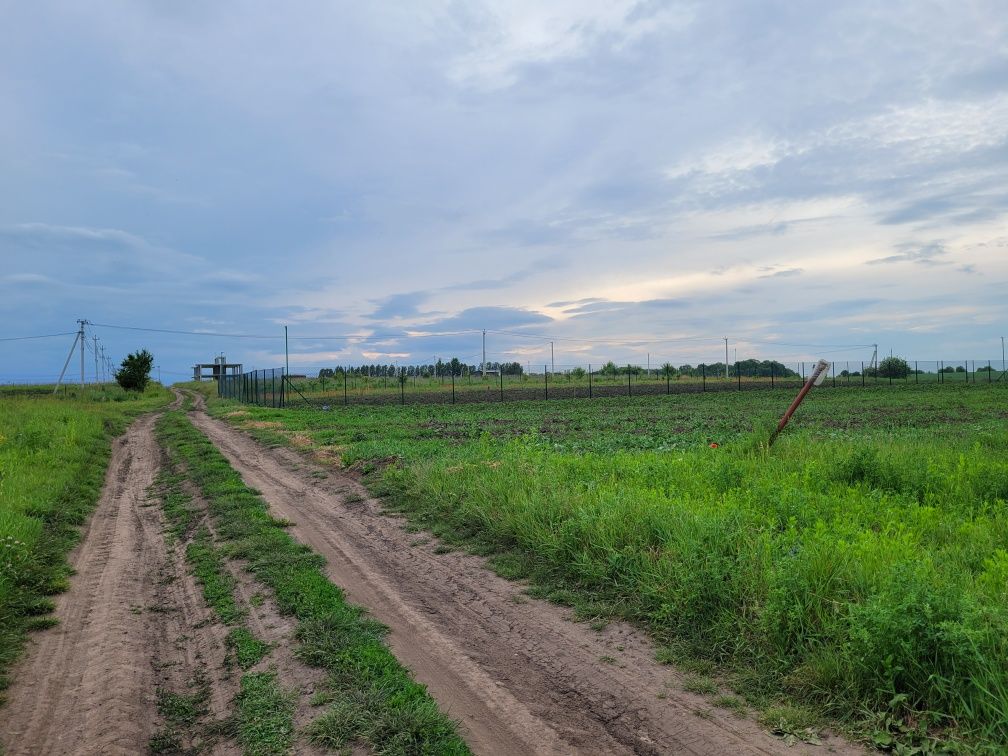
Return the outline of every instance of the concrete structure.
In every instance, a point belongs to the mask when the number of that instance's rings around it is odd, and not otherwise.
[[[242,373],[242,363],[228,363],[225,356],[222,354],[214,358],[214,362],[209,364],[197,364],[193,366],[193,380],[201,382],[205,380],[219,380],[222,375],[238,375]],[[204,369],[208,369],[210,373],[204,373]]]

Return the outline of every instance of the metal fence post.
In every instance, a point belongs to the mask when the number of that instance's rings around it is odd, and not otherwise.
[[[544,399],[548,401],[548,378],[547,367],[548,366],[544,365],[544,370],[545,390]]]
[[[988,378],[988,383],[992,383],[992,369],[990,360],[988,360],[988,368],[987,372]]]
[[[861,369],[862,385],[864,388],[865,384],[865,377],[864,364],[862,360],[861,362]]]
[[[735,367],[737,376],[737,380],[738,390],[741,391],[741,373],[738,361],[736,359]]]
[[[701,364],[702,378],[702,391],[705,392],[706,390],[706,383],[705,364]]]
[[[504,378],[503,369],[501,368],[499,369],[500,387],[500,398],[503,403],[504,400]]]
[[[343,385],[344,401],[344,405],[347,406],[348,404],[348,398],[347,383],[348,379],[347,376],[348,368],[344,367],[343,374]]]
[[[452,404],[454,404],[456,399],[455,398],[455,378],[454,369],[452,369],[451,378],[451,395],[452,399],[451,400]]]
[[[588,397],[592,399],[592,368],[589,362],[588,369]]]

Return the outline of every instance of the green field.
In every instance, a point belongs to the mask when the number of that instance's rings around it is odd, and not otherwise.
[[[451,405],[334,407],[331,411],[267,409],[214,400],[211,410],[273,443],[313,444],[321,455],[358,467],[389,504],[446,539],[490,555],[503,575],[530,579],[534,592],[574,606],[578,616],[596,623],[622,616],[648,629],[662,648],[661,657],[699,675],[718,675],[763,712],[768,722],[797,728],[804,723],[830,721],[883,745],[891,739],[921,745],[956,742],[993,748],[1008,741],[1008,386],[964,383],[815,391],[772,450],[761,443],[794,393],[789,389],[612,399]]]
[[[65,589],[70,572],[64,556],[78,538],[78,527],[86,520],[99,496],[109,456],[111,439],[125,428],[128,420],[140,413],[167,402],[171,395],[163,388],[153,383],[144,395],[128,394],[117,387],[72,389],[53,398],[52,387],[22,387],[0,390],[0,550],[0,675],[4,674],[20,650],[26,630],[51,624],[49,596]],[[0,689],[6,686],[6,676],[0,677]]]

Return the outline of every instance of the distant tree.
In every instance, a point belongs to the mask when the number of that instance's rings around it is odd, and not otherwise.
[[[878,370],[878,375],[887,378],[906,378],[910,372],[910,368],[906,360],[895,356],[891,356],[884,359],[879,363]]]
[[[150,378],[150,373],[153,363],[153,356],[145,348],[137,352],[129,354],[122,362],[120,370],[115,375],[117,381],[123,389],[128,390],[143,392]]]
[[[956,366],[955,368],[955,372],[958,373],[963,373],[967,372],[964,366]]]
[[[616,376],[619,372],[619,370],[612,360],[610,360],[604,364],[599,372],[603,375],[612,376]]]
[[[952,373],[956,372],[956,369],[951,366],[946,366],[942,368],[941,368],[939,372],[946,373]]]
[[[586,376],[586,372],[584,368],[576,367],[570,371],[569,375],[576,379],[581,379]]]
[[[675,375],[675,370],[674,366],[670,363],[666,362],[661,367],[661,373],[664,377],[669,378]]]
[[[453,357],[449,364],[450,374],[456,376],[463,374],[461,372],[462,364],[457,357]]]
[[[331,368],[321,368],[318,374],[318,378],[333,378],[335,375],[335,371]]]
[[[993,370],[992,366],[988,365],[985,366],[977,367],[975,372],[988,372]]]

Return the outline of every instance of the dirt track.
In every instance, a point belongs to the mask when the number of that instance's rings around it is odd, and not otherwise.
[[[627,625],[616,622],[600,633],[568,620],[567,610],[521,595],[521,587],[489,572],[480,558],[458,553],[435,555],[431,544],[420,545],[416,535],[405,532],[402,521],[382,514],[379,506],[355,480],[330,468],[322,468],[288,449],[266,449],[238,430],[197,410],[189,417],[213,441],[248,484],[262,492],[274,513],[295,523],[290,533],[326,558],[328,574],[354,600],[391,628],[389,645],[450,715],[460,720],[464,735],[475,752],[483,754],[569,754],[573,753],[712,754],[824,753],[827,748],[788,747],[752,722],[711,707],[706,699],[682,691],[673,672],[654,661],[654,648],[645,636]],[[828,750],[861,752],[836,742]]]
[[[2,742],[8,754],[134,754],[146,752],[149,738],[158,730],[157,690],[160,685],[183,691],[194,676],[204,672],[209,678],[211,712],[225,708],[232,694],[218,674],[225,652],[222,626],[211,622],[200,592],[187,574],[180,550],[167,548],[162,534],[164,523],[159,505],[145,500],[160,463],[160,452],[153,434],[154,414],[138,419],[114,445],[102,496],[70,559],[77,572],[70,580],[70,589],[56,598],[57,627],[33,635],[22,661],[15,667],[7,705],[2,712]]]

